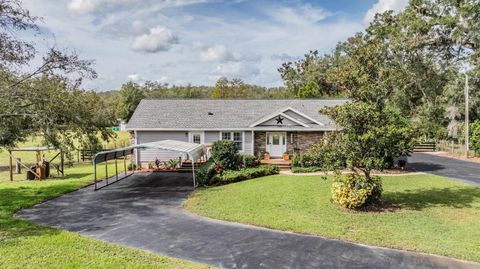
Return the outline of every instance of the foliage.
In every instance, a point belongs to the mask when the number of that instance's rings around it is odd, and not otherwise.
[[[334,66],[338,65],[339,58],[337,54],[327,55],[323,56],[319,55],[318,51],[311,51],[303,56],[305,57],[297,61],[284,63],[278,70],[288,89],[292,95],[298,98],[318,98],[324,96],[336,96],[340,94],[335,84],[328,79]]]
[[[172,169],[177,167],[179,163],[179,160],[177,159],[170,159],[166,161],[165,160],[164,164],[167,168],[171,168]]]
[[[121,108],[119,116],[124,120],[129,121],[140,101],[145,97],[143,91],[136,84],[132,82],[127,82],[129,83],[124,84],[121,89],[119,95],[120,93],[120,108]]]
[[[127,168],[129,171],[136,170],[137,169],[137,165],[134,163],[129,163],[127,167]]]
[[[220,165],[222,169],[227,170],[233,170],[237,168],[239,164],[238,151],[236,147],[234,142],[230,140],[220,140],[213,143],[212,148],[212,158],[216,164]]]
[[[314,144],[309,148],[308,155],[311,160],[309,166],[314,167],[320,167],[327,171],[332,170],[344,168],[346,167],[346,163],[345,156],[342,151],[336,150],[341,147],[343,142],[345,141],[341,141],[342,136],[334,134],[326,134],[324,139]],[[302,163],[302,167],[307,167],[307,164]]]
[[[291,164],[292,168],[294,167],[298,167],[302,166],[300,164],[300,154],[298,153],[294,153],[291,160]]]
[[[407,155],[412,151],[415,143],[414,132],[409,121],[399,114],[398,112],[387,107],[381,107],[363,102],[351,102],[336,107],[325,109],[324,113],[328,114],[343,130],[336,135],[339,142],[330,148],[333,156],[342,156],[348,167],[361,170],[369,180],[371,169],[383,170],[391,166],[395,157]]]
[[[209,98],[217,99],[222,98],[224,99],[229,98],[238,98],[250,95],[249,90],[250,90],[247,86],[242,80],[238,79],[234,79],[230,81],[225,77],[221,77],[221,78],[217,80],[216,84]]]
[[[473,122],[470,127],[471,128],[470,141],[471,146],[477,155],[480,155],[480,120],[477,120]]]
[[[13,146],[31,136],[43,136],[44,144],[67,149],[74,149],[74,141],[95,140],[98,132],[106,141],[113,136],[109,128],[112,124],[112,114],[104,105],[102,101],[96,93],[81,90],[80,86],[83,79],[92,79],[98,77],[92,67],[93,61],[81,59],[78,54],[61,51],[54,47],[47,48],[46,53],[42,55],[38,52],[33,42],[22,40],[23,33],[42,34],[37,23],[41,18],[31,15],[29,11],[23,7],[21,1],[0,1],[0,147],[8,147]]]
[[[351,209],[357,209],[378,202],[381,196],[382,188],[381,178],[377,176],[372,177],[368,179],[364,176],[359,175],[355,173],[344,175],[340,175],[336,176],[336,179],[332,186],[332,198],[333,202],[343,207]]]
[[[370,102],[380,105],[393,107],[406,117],[411,119],[419,134],[429,139],[442,139],[447,137],[446,129],[448,122],[445,118],[445,108],[455,106],[464,111],[463,89],[465,84],[464,71],[469,75],[471,92],[470,113],[472,121],[480,117],[479,61],[480,57],[480,21],[477,16],[480,12],[480,1],[411,0],[404,11],[396,13],[389,11],[376,15],[374,20],[363,33],[359,33],[338,44],[330,54],[320,55],[315,51],[309,53],[295,63],[289,62],[283,64],[279,71],[288,89],[297,97],[345,96],[355,101]]]
[[[220,185],[232,183],[259,177],[277,174],[279,173],[279,169],[277,166],[265,165],[261,165],[257,167],[243,168],[236,170],[226,170],[220,175],[215,176],[214,181],[214,185]]]
[[[206,186],[211,185],[211,180],[214,176],[216,173],[214,160],[212,158],[206,162],[196,170],[196,181],[199,186]]]
[[[259,163],[257,159],[258,158],[253,155],[249,154],[243,154],[242,156],[241,154],[242,166],[242,167],[247,168],[255,167],[259,165]]]

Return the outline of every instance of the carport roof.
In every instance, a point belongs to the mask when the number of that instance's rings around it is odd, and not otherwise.
[[[156,149],[165,150],[184,153],[190,155],[188,156],[194,160],[197,160],[205,154],[206,150],[204,145],[180,141],[172,140],[163,140],[154,142],[139,144],[123,148],[120,148],[108,151],[100,152],[94,155],[93,162],[96,164],[109,160],[115,159],[119,157],[126,156],[132,154],[134,149]]]

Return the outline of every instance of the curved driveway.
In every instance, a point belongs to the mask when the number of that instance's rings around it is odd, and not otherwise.
[[[85,188],[21,211],[16,216],[38,223],[77,232],[98,239],[180,258],[227,268],[347,268],[351,269],[362,268],[417,268],[480,268],[480,264],[465,262],[441,257],[360,245],[318,237],[271,230],[207,219],[186,212],[181,206],[192,189],[184,185],[191,183],[189,174],[158,173],[156,174],[137,174],[101,190],[94,192],[91,187]]]
[[[450,158],[438,156],[428,153],[414,153],[408,159],[408,167],[415,169],[417,171],[424,172],[459,180],[472,185],[480,186],[480,163],[466,161]]]

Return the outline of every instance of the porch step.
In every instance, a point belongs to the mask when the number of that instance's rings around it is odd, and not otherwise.
[[[276,159],[271,159],[267,160],[262,160],[261,162],[262,164],[273,165],[279,167],[280,170],[290,170],[291,168],[291,162],[290,160]]]
[[[178,171],[181,172],[191,172],[192,170],[192,162],[188,160],[182,162],[182,166],[178,168]],[[195,169],[197,169],[205,163],[206,162],[196,162],[195,165]]]

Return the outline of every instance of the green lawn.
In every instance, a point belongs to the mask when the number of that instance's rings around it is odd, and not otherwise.
[[[0,172],[0,268],[146,268],[210,268],[206,266],[167,257],[155,255],[139,250],[124,247],[99,241],[78,235],[79,234],[41,226],[15,218],[12,214],[22,208],[30,206],[45,200],[79,188],[93,182],[92,170],[91,165],[85,165],[68,169],[66,178],[62,179],[39,181],[31,181],[21,180],[25,175],[17,175],[14,182],[9,181],[7,172]],[[115,170],[112,163],[109,171]]]
[[[384,188],[384,201],[398,205],[402,208],[395,212],[369,213],[356,213],[340,209],[330,202],[331,178],[325,181],[319,176],[302,176],[276,175],[197,191],[188,200],[185,207],[192,212],[209,217],[302,233],[313,234],[372,245],[431,253],[480,262],[480,189],[447,179],[431,175],[393,176],[383,178]]]

